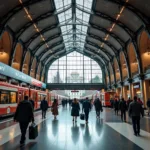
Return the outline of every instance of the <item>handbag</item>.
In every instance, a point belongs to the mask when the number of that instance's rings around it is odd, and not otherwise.
[[[34,123],[32,123],[29,127],[29,139],[35,139],[38,135],[38,128],[36,124]]]
[[[80,114],[80,119],[83,120],[85,119],[85,115],[83,114],[84,113]]]

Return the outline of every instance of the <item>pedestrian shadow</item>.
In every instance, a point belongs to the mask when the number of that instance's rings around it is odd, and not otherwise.
[[[99,120],[96,120],[96,122],[95,126],[97,135],[100,136],[102,132],[103,128],[103,119]]]
[[[89,126],[87,124],[85,127],[85,131],[83,137],[84,142],[87,147],[89,147],[89,146],[91,142],[91,137],[89,129]]]
[[[75,144],[78,142],[80,133],[79,130],[79,128],[76,123],[73,123],[73,126],[71,128],[72,136],[72,140],[74,143]]]
[[[58,132],[58,127],[59,121],[57,120],[53,120],[52,123],[52,132],[54,136],[56,136]]]

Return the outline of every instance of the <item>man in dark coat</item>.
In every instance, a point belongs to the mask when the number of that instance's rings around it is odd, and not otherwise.
[[[25,134],[26,136],[26,131],[28,127],[30,121],[34,122],[34,118],[32,105],[31,104],[28,100],[28,96],[25,96],[23,101],[22,101],[19,103],[14,116],[14,120],[15,122],[19,122],[21,133],[20,147],[21,145],[22,147],[25,143],[25,138],[26,140]]]
[[[100,111],[102,111],[102,105],[100,100],[99,99],[98,97],[94,102],[95,109],[97,118],[100,118]]]
[[[33,111],[35,106],[34,99],[33,101],[31,97],[30,96],[29,101],[32,105],[33,109]]]
[[[116,99],[114,102],[114,104],[115,114],[118,115],[119,107],[119,101]]]
[[[89,101],[87,97],[86,99],[83,103],[83,107],[82,110],[84,111],[85,115],[85,119],[86,123],[88,123],[89,113],[91,109],[91,103]]]
[[[42,111],[42,119],[45,118],[46,118],[46,112],[48,108],[48,103],[45,98],[44,96],[44,98],[41,102],[40,107]]]
[[[143,118],[144,114],[144,111],[141,104],[139,102],[138,104],[137,98],[138,97],[134,96],[134,101],[130,103],[128,112],[130,117],[132,118],[133,128],[135,136],[140,135],[140,116],[141,114]]]
[[[123,122],[123,118],[126,123],[126,115],[127,107],[126,102],[123,97],[119,105],[119,108],[121,112],[121,119]]]

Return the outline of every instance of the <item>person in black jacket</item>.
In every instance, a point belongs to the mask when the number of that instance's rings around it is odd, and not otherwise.
[[[29,101],[32,105],[33,109],[33,111],[35,106],[34,99],[33,101],[31,97],[30,96]]]
[[[85,115],[85,119],[86,123],[88,123],[89,113],[91,109],[91,103],[89,101],[87,97],[86,99],[83,103],[83,107],[82,110],[84,111]]]
[[[138,104],[137,98],[138,97],[134,96],[134,101],[130,103],[128,112],[130,117],[132,118],[133,127],[134,133],[135,136],[140,135],[140,116],[141,114],[143,118],[144,114],[144,111],[141,104],[139,102]]]
[[[119,101],[116,99],[114,102],[115,115],[118,115],[119,107]]]
[[[25,96],[23,101],[21,101],[18,105],[14,116],[14,120],[15,122],[19,122],[21,133],[20,147],[21,145],[22,147],[25,143],[25,142],[26,136],[25,138],[27,127],[28,129],[29,122],[32,122],[30,121],[34,122],[34,118],[32,105],[31,104],[28,100],[28,96]]]
[[[123,122],[123,118],[126,123],[126,115],[127,107],[126,102],[123,97],[119,105],[119,108],[121,112],[121,119]]]
[[[97,118],[100,118],[100,111],[102,111],[102,106],[101,102],[99,98],[97,98],[94,102],[95,109]]]
[[[45,98],[44,96],[44,98],[41,102],[40,107],[42,111],[42,119],[45,118],[46,118],[46,112],[48,108],[48,103]]]

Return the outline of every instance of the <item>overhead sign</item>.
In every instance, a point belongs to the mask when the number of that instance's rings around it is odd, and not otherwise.
[[[80,92],[77,90],[72,90],[74,91],[70,91],[73,92]]]
[[[46,84],[31,77],[13,68],[5,64],[0,62],[0,74],[3,75],[10,77],[17,80],[25,82],[38,87],[46,88]]]

